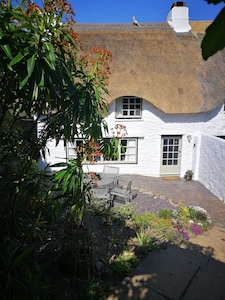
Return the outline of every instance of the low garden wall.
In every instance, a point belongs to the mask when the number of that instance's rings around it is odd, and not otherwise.
[[[196,161],[196,175],[195,179],[197,180],[221,200],[225,203],[225,140],[216,137],[205,135],[198,135],[196,147],[199,149],[196,152],[197,157],[195,163]]]

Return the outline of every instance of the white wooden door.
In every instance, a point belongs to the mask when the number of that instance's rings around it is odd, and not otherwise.
[[[175,175],[179,175],[180,173],[180,164],[181,150],[181,146],[182,136],[162,136],[161,141],[161,160],[160,175],[162,176]]]

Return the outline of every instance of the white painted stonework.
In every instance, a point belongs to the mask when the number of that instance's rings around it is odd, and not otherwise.
[[[137,174],[158,177],[160,176],[160,171],[161,135],[182,135],[181,160],[179,177],[183,177],[187,169],[191,169],[195,172],[193,179],[198,180],[219,198],[225,202],[225,172],[223,171],[225,159],[225,141],[215,136],[225,136],[225,115],[223,103],[213,111],[207,113],[170,115],[163,113],[146,101],[143,101],[142,110],[142,119],[138,120],[118,119],[115,118],[115,100],[110,107],[107,121],[109,128],[113,128],[116,124],[122,124],[126,126],[129,137],[133,137],[138,138],[138,159],[136,164],[120,163],[120,164],[113,162],[116,166],[120,168],[120,174]],[[62,140],[56,148],[55,141],[49,141],[48,144],[50,155],[46,154],[46,163],[54,164],[59,162],[66,161],[66,149]],[[84,166],[85,170],[102,172],[103,168],[103,163],[97,163],[94,165]]]
[[[188,32],[191,30],[191,27],[189,23],[189,8],[184,6],[183,7],[179,6],[174,6],[170,11],[167,16],[167,21],[169,25],[173,28],[175,32],[179,33]]]
[[[206,135],[198,136],[199,150],[198,176],[198,181],[204,185],[208,189],[220,199],[225,203],[225,174],[224,170],[225,164],[225,140],[220,139],[210,136]]]

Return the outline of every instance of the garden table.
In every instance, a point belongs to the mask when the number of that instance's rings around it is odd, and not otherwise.
[[[97,186],[102,187],[110,187],[114,186],[114,183],[118,177],[114,174],[99,173],[101,174],[99,174],[100,178],[100,179],[96,181]]]
[[[94,195],[97,197],[104,198],[108,201],[112,200],[111,199],[111,195],[110,192],[111,188],[113,188],[118,177],[119,176],[115,176],[115,174],[113,174],[99,173],[100,179],[95,182],[95,186],[96,187],[92,188],[93,195]]]

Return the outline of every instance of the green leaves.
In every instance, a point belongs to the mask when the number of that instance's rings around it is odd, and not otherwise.
[[[11,70],[12,70],[12,66],[20,62],[29,52],[28,52],[24,55],[23,53],[19,52],[13,59],[11,56],[10,60],[11,58],[11,62],[8,64],[8,68]]]
[[[68,163],[57,164],[53,167],[67,167],[55,173],[54,179],[55,177],[56,186],[55,184],[56,189],[61,188],[62,194],[64,198],[64,203],[67,208],[68,212],[68,222],[72,219],[77,219],[82,222],[85,211],[86,205],[85,207],[85,202],[87,190],[87,184],[84,183],[83,172],[82,167],[79,160],[72,160]]]
[[[202,49],[202,55],[204,60],[206,60],[220,50],[222,50],[225,46],[225,8],[223,8],[212,24],[206,29],[206,33],[202,41],[201,47]],[[216,4],[222,1],[207,1],[208,3],[212,3]]]
[[[44,42],[43,44],[45,51],[45,56],[44,58],[47,63],[52,70],[55,70],[55,64],[56,60],[55,57],[55,53],[54,48],[52,44],[48,42]]]
[[[36,56],[37,56],[37,52],[35,51],[32,56],[30,56],[27,60],[27,74],[25,78],[21,81],[19,85],[20,87],[20,89],[22,89],[28,81],[31,76],[32,76],[35,64]]]
[[[9,59],[13,59],[10,47],[8,44],[4,44],[6,45],[1,45],[1,47],[5,53],[8,57]]]

